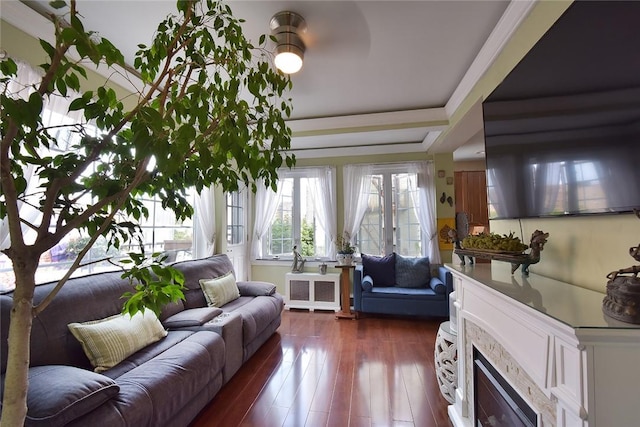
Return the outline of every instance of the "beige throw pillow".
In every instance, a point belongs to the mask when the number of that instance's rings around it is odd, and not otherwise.
[[[199,282],[209,306],[214,307],[220,307],[240,297],[239,290],[234,276],[232,272],[228,273],[215,279],[200,279]]]
[[[98,320],[81,323],[71,323],[67,325],[70,331],[81,344],[85,353],[94,367],[94,372],[103,372],[116,365],[135,352],[165,337],[167,333],[154,312],[150,310],[145,310],[132,316],[128,314],[121,314]]]

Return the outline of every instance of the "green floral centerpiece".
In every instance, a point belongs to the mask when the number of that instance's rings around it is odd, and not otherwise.
[[[336,238],[337,260],[340,265],[351,265],[353,262],[353,255],[356,249],[351,243],[351,241],[349,233],[345,232],[341,235]]]

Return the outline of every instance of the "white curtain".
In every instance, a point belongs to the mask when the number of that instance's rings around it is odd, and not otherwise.
[[[369,192],[371,183],[372,165],[345,165],[343,169],[344,197],[344,232],[348,233],[351,237],[357,234],[368,205]]]
[[[282,186],[278,185],[276,193],[271,188],[267,188],[262,181],[257,184],[257,189],[255,199],[255,220],[252,241],[252,259],[259,259],[263,257],[262,240],[269,229],[273,215],[275,214],[282,192]]]
[[[195,214],[197,218],[199,230],[195,244],[195,252],[194,257],[196,259],[209,257],[215,253],[216,233],[215,224],[216,220],[215,209],[215,195],[214,186],[202,190],[200,194],[196,196],[195,205]]]
[[[336,195],[334,182],[335,180],[335,170],[332,166],[331,167],[315,168],[311,176],[318,179],[310,181],[314,184],[313,193],[317,196],[313,199],[317,219],[321,226],[329,237],[332,244],[327,249],[327,257],[334,260],[336,254],[335,243],[337,235],[337,222]]]
[[[428,256],[432,264],[441,264],[441,259],[438,244],[438,240],[436,216],[436,201],[435,190],[434,169],[433,162],[429,161],[428,162],[410,163],[410,171],[417,174],[417,201],[415,198],[415,192],[409,192],[412,196],[415,213],[419,221],[422,234],[422,250],[423,256]]]
[[[78,96],[70,92],[67,99],[54,94],[45,100],[42,116],[43,125],[50,126],[78,123],[83,119],[82,112],[76,111],[68,112],[69,103]],[[29,95],[35,91],[42,77],[42,73],[23,61],[14,60],[17,66],[17,75],[8,82],[6,86],[8,97],[28,99]],[[33,207],[28,203],[18,202],[19,214],[24,221],[34,224],[38,221],[41,215],[40,211]],[[25,169],[23,173],[27,183],[25,194],[30,194],[39,184],[34,175],[35,168],[31,165]],[[10,247],[8,220],[6,216],[0,223],[0,250]],[[27,242],[35,237],[35,231],[23,224],[23,231]],[[37,206],[39,201],[33,200],[33,205]]]

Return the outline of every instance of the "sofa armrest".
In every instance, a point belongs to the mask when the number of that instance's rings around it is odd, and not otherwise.
[[[353,288],[354,310],[357,311],[361,311],[362,307],[362,296],[363,288],[362,290],[363,269],[363,265],[356,265],[353,275],[354,279],[353,280]]]
[[[437,294],[444,295],[442,294],[447,294],[447,288],[446,286],[440,278],[441,277],[431,277],[429,284],[430,288]]]
[[[200,308],[185,309],[165,319],[162,323],[166,328],[173,329],[195,326],[199,326],[211,320],[223,312],[220,308],[212,307],[204,307]]]
[[[453,293],[453,277],[450,271],[448,270],[443,266],[439,266],[438,269],[438,277],[442,283],[446,285],[447,291],[446,289],[446,293],[447,297],[452,291]]]
[[[64,425],[92,411],[119,393],[120,388],[112,378],[91,371],[64,365],[46,365],[29,368],[29,389],[27,395],[27,424],[49,426]]]
[[[276,291],[276,286],[272,283],[257,281],[238,281],[237,285],[241,296],[268,296],[273,295]]]

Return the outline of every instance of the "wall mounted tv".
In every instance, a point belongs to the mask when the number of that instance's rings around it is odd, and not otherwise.
[[[496,219],[598,214],[628,212],[640,207],[640,41],[640,2],[577,1],[572,4],[558,20],[483,103],[489,210],[490,219]]]

